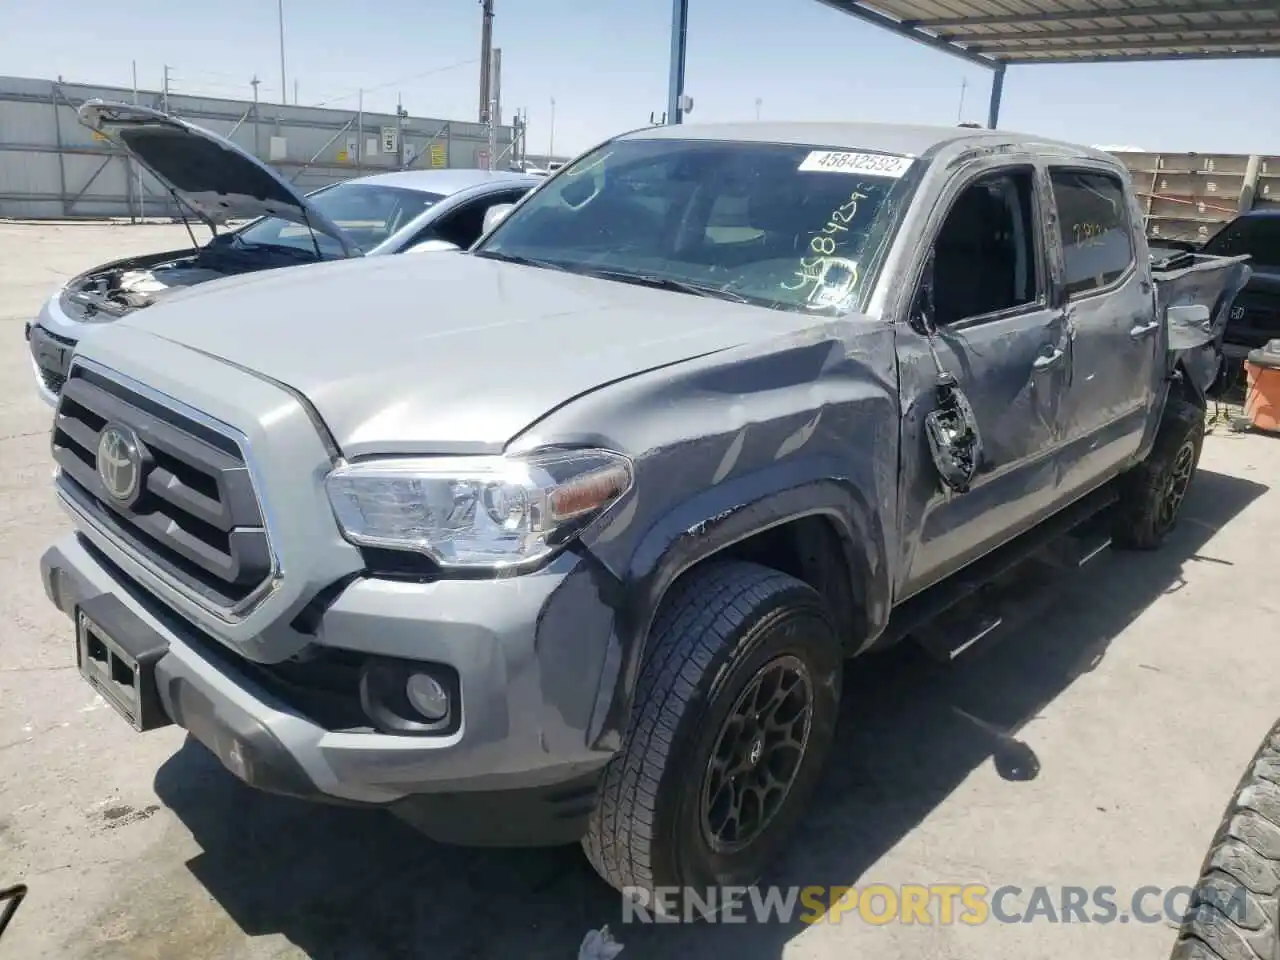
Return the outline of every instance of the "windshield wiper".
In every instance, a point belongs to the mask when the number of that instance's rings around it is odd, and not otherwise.
[[[563,271],[570,269],[557,262],[522,256],[482,250],[475,251],[472,255],[483,258],[523,265]]]
[[[585,268],[580,272],[591,276],[660,289],[669,290],[699,296],[718,298],[745,304],[751,302],[747,297],[721,287],[673,278],[614,270]]]
[[[283,244],[261,243],[243,240],[237,237],[233,242],[233,248],[241,253],[255,253],[266,252],[298,259],[315,260],[324,260],[324,256],[318,256],[313,250],[295,247]]]

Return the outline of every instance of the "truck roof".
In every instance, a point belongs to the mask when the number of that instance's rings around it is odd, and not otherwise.
[[[1119,164],[1119,160],[1111,154],[1085,146],[1018,132],[961,127],[852,122],[743,122],[733,123],[664,125],[641,129],[624,135],[621,139],[693,139],[817,145],[918,156],[937,146],[965,141],[978,145],[986,143],[1024,144],[1030,147],[1049,147],[1058,155],[1073,155]]]

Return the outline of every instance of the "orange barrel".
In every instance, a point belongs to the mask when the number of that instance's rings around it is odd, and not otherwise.
[[[1245,415],[1255,428],[1269,432],[1280,433],[1280,340],[1272,340],[1263,347],[1250,351],[1244,364],[1247,380],[1247,391],[1245,405]]]

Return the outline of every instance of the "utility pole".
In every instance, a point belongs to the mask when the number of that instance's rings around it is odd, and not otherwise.
[[[163,112],[168,113],[169,109],[170,66],[164,64],[163,71],[162,104]]]
[[[492,35],[494,12],[493,0],[480,0],[482,11],[480,99],[479,122],[488,123],[491,104]]]
[[[401,96],[398,93],[397,100],[396,116],[397,118],[397,169],[402,170],[405,168],[405,132],[407,113],[403,108]]]
[[[251,81],[251,85],[253,89],[253,147],[255,159],[260,157],[259,114],[259,89],[260,81],[255,74]]]
[[[493,108],[490,127],[491,131],[490,136],[491,143],[490,150],[490,169],[497,169],[497,152],[498,132],[502,124],[501,91],[501,48],[494,48],[491,81]]]
[[[278,17],[281,87],[281,104],[287,104],[287,86],[285,64],[285,49],[284,26],[283,0],[278,0]]]
[[[755,101],[755,117],[758,122],[761,118],[762,98],[757,97]]]
[[[484,168],[491,171],[495,168],[495,164],[497,157],[497,126],[494,120],[494,114],[496,111],[496,99],[490,103],[489,119],[487,128],[488,132],[487,160]]]
[[[361,88],[358,92],[357,136],[357,149],[356,154],[357,172],[361,172],[364,148],[363,105],[363,91]]]
[[[527,128],[528,124],[527,113],[528,115],[527,107],[520,109],[520,167],[523,172],[527,166]]]
[[[556,102],[554,97],[550,97],[550,114],[549,141],[547,161],[549,164],[554,156],[554,135]]]
[[[298,105],[299,101],[299,81],[295,78],[293,83],[294,101],[294,106]]]
[[[142,169],[135,159],[131,159],[130,164],[134,170],[138,201],[138,220],[145,220],[145,203],[143,189]],[[134,106],[138,104],[137,66],[135,59],[132,63],[132,82],[133,86],[132,97]]]
[[[962,78],[957,115],[957,123],[962,122],[963,118],[963,110],[966,90],[967,88],[967,78]]]

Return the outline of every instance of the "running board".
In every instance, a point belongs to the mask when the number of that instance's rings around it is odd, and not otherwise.
[[[1041,569],[1058,571],[1081,567],[1102,554],[1110,544],[1110,508],[1117,500],[1117,491],[1111,484],[1071,504],[1018,538],[987,555],[937,585],[908,600],[896,609],[876,646],[888,645],[909,636],[935,657],[950,661],[991,635],[1005,622],[1016,622],[1025,607],[1038,601],[1034,595],[1029,597],[1025,579],[1004,590],[998,581],[1032,559],[1041,560]]]

